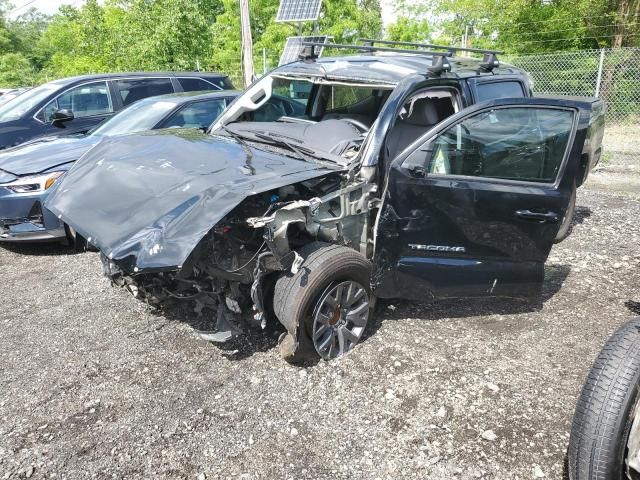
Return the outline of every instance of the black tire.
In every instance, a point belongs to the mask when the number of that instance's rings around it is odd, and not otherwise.
[[[335,282],[347,280],[355,280],[366,289],[370,299],[372,299],[370,288],[371,263],[361,254],[352,249],[342,246],[318,242],[314,242],[303,247],[297,252],[303,257],[304,261],[296,274],[289,272],[284,274],[277,280],[274,291],[274,310],[277,317],[287,329],[288,334],[281,344],[281,355],[290,363],[319,358],[311,340],[312,314],[316,303],[327,287]]]
[[[554,240],[556,244],[561,242],[569,236],[575,211],[576,205],[576,187],[574,184],[573,188],[568,206],[562,221],[558,232]]]
[[[78,233],[71,227],[65,224],[65,231],[67,236],[67,240],[69,244],[73,249],[77,253],[81,253],[86,252],[89,248],[88,242],[83,236]]]
[[[638,395],[638,386],[640,379],[640,316],[620,327],[606,343],[596,360],[588,376],[577,404],[572,426],[568,453],[569,469],[570,480],[618,480],[627,479],[624,467],[628,435],[635,412]]]

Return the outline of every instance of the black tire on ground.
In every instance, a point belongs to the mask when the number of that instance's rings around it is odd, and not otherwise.
[[[626,447],[638,397],[638,384],[640,380],[640,316],[630,321],[618,329],[605,345],[596,360],[588,376],[577,404],[573,421],[568,452],[569,476],[571,480],[621,480],[626,479],[624,464],[626,456]]]
[[[75,252],[80,253],[86,252],[89,248],[88,242],[83,236],[78,233],[71,227],[65,224],[65,231],[67,236],[67,240],[69,244]]]
[[[563,218],[558,232],[554,240],[554,243],[560,243],[569,236],[575,211],[576,205],[576,187],[574,183],[568,207]]]
[[[313,242],[298,250],[304,261],[296,274],[289,272],[283,274],[276,282],[273,303],[276,316],[287,329],[288,334],[281,343],[280,351],[284,359],[292,363],[319,358],[311,339],[311,331],[313,323],[312,313],[319,298],[328,286],[336,281],[355,280],[366,289],[370,299],[372,299],[370,288],[371,263],[361,254],[352,249],[342,246],[319,242]]]

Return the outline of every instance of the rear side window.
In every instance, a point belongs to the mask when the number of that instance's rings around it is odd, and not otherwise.
[[[234,89],[234,87],[232,83],[228,77],[210,77],[205,79],[208,81],[216,85],[222,89],[229,90]]]
[[[179,80],[182,87],[184,91],[195,91],[216,90],[220,90],[220,87],[211,83],[200,78],[180,78]]]
[[[115,80],[115,82],[121,96],[124,106],[130,105],[138,100],[154,96],[173,93],[174,89],[169,78],[150,78],[148,79]]]
[[[524,91],[521,83],[517,81],[505,81],[501,82],[482,83],[478,84],[476,89],[478,100],[476,101],[480,102],[493,99],[504,98],[516,98],[524,96]]]

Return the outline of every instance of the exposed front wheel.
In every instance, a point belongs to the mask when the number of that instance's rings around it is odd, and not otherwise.
[[[276,315],[289,332],[280,345],[281,354],[287,361],[295,362],[320,356],[327,361],[345,354],[352,350],[362,337],[372,310],[373,298],[370,289],[371,263],[359,253],[347,247],[317,242],[304,247],[298,252],[304,260],[297,273],[285,273],[276,282],[274,296],[274,308]]]

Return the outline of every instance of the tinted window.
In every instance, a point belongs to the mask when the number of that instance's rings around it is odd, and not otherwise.
[[[124,105],[126,106],[138,100],[154,96],[172,93],[174,92],[170,79],[166,78],[152,78],[148,79],[118,80],[115,82],[121,96]]]
[[[418,166],[425,169],[427,174],[448,175],[458,175],[551,183],[555,181],[567,148],[573,124],[573,115],[572,111],[543,108],[520,107],[511,107],[481,112],[466,119],[442,133],[433,141],[432,148],[417,149],[405,162],[403,166],[410,169]]]
[[[234,88],[232,83],[228,77],[207,77],[206,80],[216,85],[222,89],[230,90]]]
[[[199,78],[180,78],[179,80],[182,87],[184,91],[194,91],[217,90],[221,89],[218,86]]]
[[[478,103],[487,100],[501,98],[516,98],[524,96],[523,88],[521,83],[516,81],[506,81],[502,82],[482,83],[477,85],[477,89]]]
[[[184,128],[206,128],[210,126],[224,110],[226,105],[224,99],[213,99],[211,100],[201,101],[185,106],[178,112],[171,117],[168,121],[163,124],[163,128],[179,127]]]
[[[45,107],[41,115],[46,122],[49,122],[54,112],[58,110],[64,109],[72,111],[75,118],[79,118],[107,114],[113,112],[113,108],[107,84],[106,82],[95,82],[76,87],[69,90],[56,98]]]

